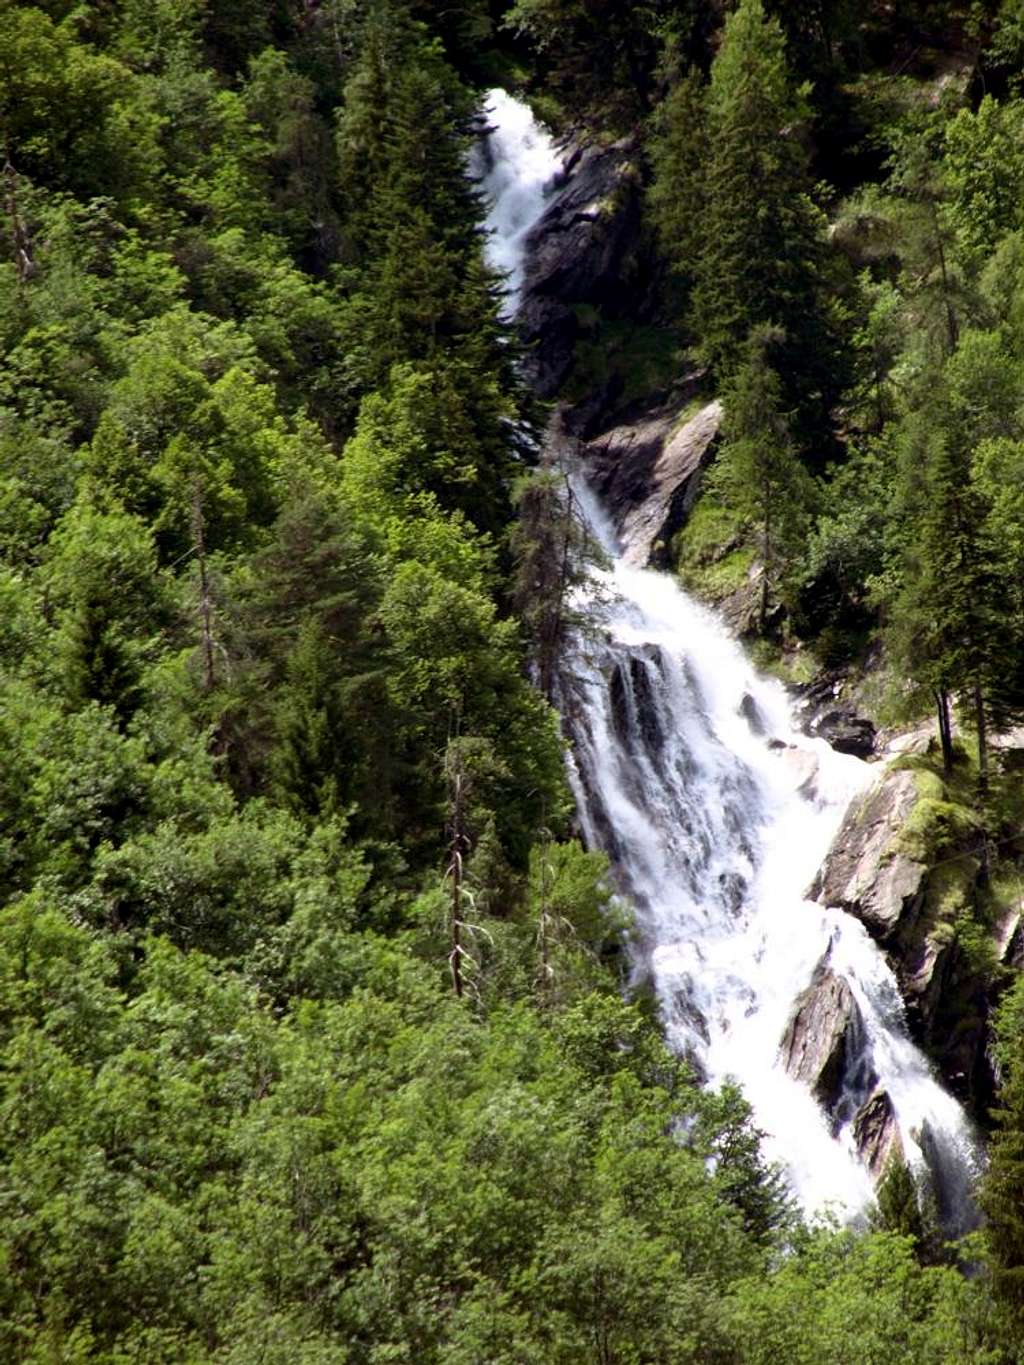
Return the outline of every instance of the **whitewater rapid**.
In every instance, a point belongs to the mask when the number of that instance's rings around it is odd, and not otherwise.
[[[804,1210],[854,1216],[870,1201],[874,1187],[853,1139],[853,1117],[870,1095],[884,1091],[892,1102],[905,1155],[913,1168],[933,1174],[947,1230],[960,1231],[973,1221],[970,1188],[977,1157],[970,1125],[908,1037],[902,1002],[890,968],[859,922],[805,897],[849,803],[874,777],[870,766],[800,732],[782,684],[759,675],[715,615],[689,598],[670,577],[628,563],[602,510],[579,471],[571,471],[586,523],[609,559],[576,604],[590,623],[574,640],[563,663],[559,703],[571,747],[570,774],[585,842],[608,852],[619,889],[635,909],[638,931],[634,976],[655,990],[670,1045],[692,1060],[710,1084],[737,1079],[765,1136],[765,1154],[781,1163]],[[526,108],[503,92],[490,92],[485,109],[492,130],[477,167],[489,202],[489,259],[508,276],[510,316],[518,302],[526,243],[559,170],[557,152]],[[786,1074],[779,1048],[798,999],[823,961],[849,988],[860,1017],[839,1103],[827,1117],[805,1086]]]

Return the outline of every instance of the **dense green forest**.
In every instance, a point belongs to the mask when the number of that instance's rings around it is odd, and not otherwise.
[[[849,662],[880,632],[903,714],[963,707],[959,739],[943,725],[945,770],[995,881],[1021,806],[985,741],[1024,715],[1024,6],[1003,4],[620,0],[101,0],[0,1],[0,733],[0,1358],[20,1362],[541,1365],[707,1362],[1010,1362],[1024,1357],[1024,989],[1004,980],[997,1049],[1002,1084],[983,1232],[962,1248],[943,1247],[919,1193],[894,1169],[867,1231],[804,1225],[765,1160],[741,1094],[703,1091],[663,1043],[650,1007],[621,993],[630,914],[612,895],[603,858],[575,843],[557,718],[546,699],[565,577],[549,565],[568,532],[549,478],[534,468],[543,413],[522,386],[498,280],[483,263],[482,204],[465,171],[482,89],[514,86],[558,125],[640,148],[652,277],[644,306],[671,365],[698,366],[727,400],[726,440],[680,557],[758,554],[764,567],[760,627],[773,641]]]

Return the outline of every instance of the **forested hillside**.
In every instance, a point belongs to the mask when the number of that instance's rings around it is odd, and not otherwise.
[[[708,1093],[664,1045],[651,1007],[623,996],[630,909],[613,897],[603,857],[576,843],[558,719],[548,702],[568,576],[550,567],[572,537],[552,475],[536,468],[544,411],[525,388],[467,168],[483,88],[516,87],[564,131],[634,142],[645,190],[644,284],[635,319],[596,322],[590,349],[634,326],[657,338],[659,360],[726,394],[726,440],[679,556],[683,573],[737,555],[763,564],[759,626],[776,647],[849,663],[881,632],[893,714],[943,716],[946,824],[968,835],[991,884],[1016,867],[1019,776],[1003,771],[984,743],[1024,715],[1024,12],[1018,2],[962,5],[574,0],[162,0],[0,2],[0,881],[0,1358],[20,1362],[498,1365],[712,1361],[1013,1361],[1024,1357],[1023,991],[1001,975],[999,1134],[985,1196],[989,1232],[947,1249],[904,1167],[895,1166],[867,1230],[802,1225],[735,1089]],[[989,903],[962,915],[965,936]]]

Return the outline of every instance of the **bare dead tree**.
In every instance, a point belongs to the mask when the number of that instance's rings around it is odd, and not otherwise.
[[[479,736],[456,736],[448,741],[445,754],[444,770],[447,792],[447,861],[444,879],[448,887],[448,925],[450,946],[448,960],[455,994],[460,997],[468,991],[477,995],[476,981],[480,964],[468,947],[479,935],[490,940],[489,932],[473,919],[476,899],[466,874],[467,862],[473,851],[482,814],[475,800],[474,788],[483,774],[500,770],[502,765],[496,763],[490,743]]]
[[[203,691],[208,692],[214,688],[216,682],[212,620],[212,603],[205,545],[205,523],[203,509],[202,482],[197,479],[193,489],[192,524],[194,546],[199,572],[199,608],[203,670]]]
[[[31,241],[20,210],[18,198],[18,175],[13,163],[10,136],[8,132],[5,137],[5,161],[3,173],[5,209],[9,222],[18,282],[23,285],[35,274],[36,268]]]

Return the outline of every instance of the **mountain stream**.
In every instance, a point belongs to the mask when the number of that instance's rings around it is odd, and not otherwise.
[[[887,1094],[911,1168],[929,1171],[946,1232],[963,1231],[975,1221],[970,1189],[978,1155],[969,1122],[908,1036],[903,1006],[892,971],[857,919],[804,898],[850,800],[872,780],[871,767],[799,732],[782,684],[759,675],[725,627],[666,575],[627,564],[606,517],[579,471],[570,471],[591,535],[604,549],[609,567],[597,571],[581,605],[589,620],[563,661],[560,708],[571,747],[570,774],[585,842],[608,853],[618,889],[636,911],[635,979],[655,992],[668,1040],[710,1084],[738,1080],[764,1134],[766,1156],[781,1163],[804,1210],[856,1218],[872,1198],[873,1183],[855,1137],[856,1117],[872,1095]],[[484,106],[489,131],[473,165],[488,202],[488,258],[507,276],[509,317],[518,305],[529,238],[562,165],[557,149],[526,107],[502,91],[491,91]],[[839,1099],[825,1113],[805,1085],[788,1075],[780,1055],[787,1026],[819,963],[845,984],[855,1006],[847,1033]]]

